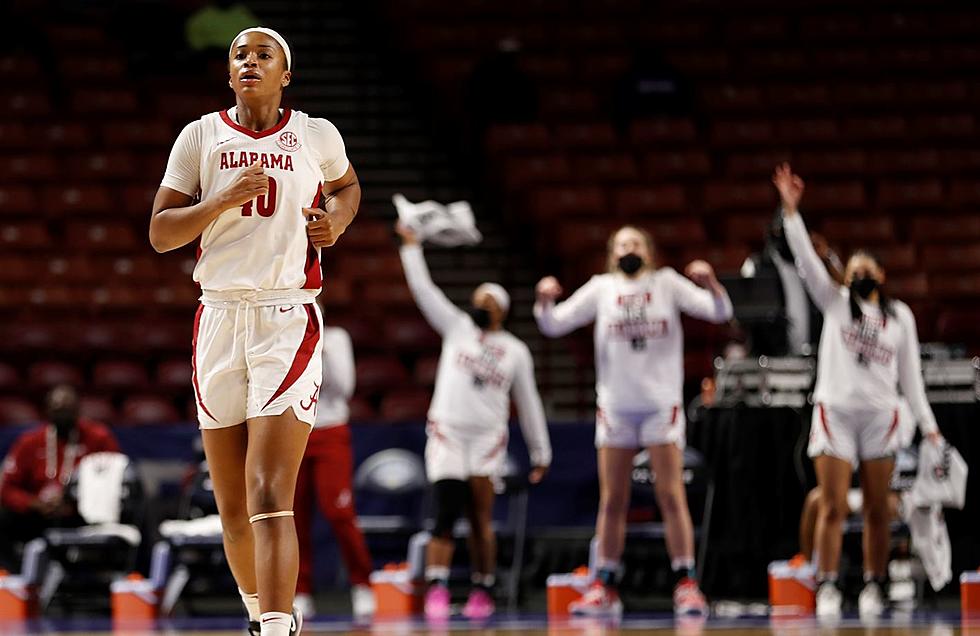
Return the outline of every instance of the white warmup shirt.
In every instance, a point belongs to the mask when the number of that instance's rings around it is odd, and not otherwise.
[[[339,327],[325,327],[321,333],[323,380],[320,389],[314,429],[327,428],[349,423],[349,401],[355,389],[355,365],[351,339],[347,331]]]
[[[813,300],[823,313],[824,321],[818,355],[818,374],[814,400],[835,408],[859,411],[891,411],[899,407],[900,399],[897,388],[900,387],[922,432],[926,434],[938,430],[935,418],[926,397],[921,370],[919,343],[914,316],[906,303],[892,300],[893,316],[884,315],[877,304],[858,299],[863,315],[860,321],[853,321],[849,301],[849,290],[832,279],[814,250],[801,215],[784,216],[784,230],[802,277]]]
[[[718,297],[669,268],[661,268],[630,279],[621,273],[609,273],[595,276],[565,301],[556,306],[552,303],[536,303],[534,311],[540,331],[548,337],[559,337],[595,320],[594,339],[597,386],[597,405],[601,410],[628,413],[642,413],[656,411],[682,403],[683,395],[684,363],[681,312],[710,322],[721,323],[731,319],[733,311],[727,292]]]
[[[420,246],[403,246],[400,253],[407,281],[417,304],[430,325],[442,336],[442,349],[438,367],[434,393],[427,418],[438,425],[497,435],[506,430],[510,413],[510,394],[512,389],[523,433],[533,466],[549,466],[552,454],[543,407],[536,385],[532,357],[526,345],[507,331],[482,331],[473,322],[469,315],[454,305],[431,280]]]
[[[243,169],[259,160],[269,178],[269,193],[224,212],[203,231],[200,240],[200,253],[192,278],[206,291],[308,289],[314,298],[322,286],[318,251],[308,239],[303,208],[319,206],[323,182],[339,180],[350,167],[342,138],[335,126],[325,119],[312,118],[302,112],[284,109],[279,124],[265,131],[256,132],[238,125],[234,109],[211,113],[187,125],[176,140],[161,185],[204,201],[232,184]]]

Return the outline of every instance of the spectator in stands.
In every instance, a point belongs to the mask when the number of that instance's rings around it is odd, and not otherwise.
[[[808,295],[783,231],[782,215],[777,212],[769,227],[763,249],[745,260],[740,272],[744,278],[752,278],[769,276],[778,278],[783,310],[779,325],[757,324],[750,327],[752,352],[758,355],[810,355],[815,353],[822,325],[822,319],[819,311]],[[831,276],[839,282],[843,279],[843,268],[841,261],[822,236],[812,233],[811,239],[816,250]]]
[[[5,567],[14,566],[14,544],[20,544],[42,535],[45,529],[53,527],[73,527],[83,523],[73,504],[64,499],[64,490],[79,462],[85,455],[98,452],[119,452],[118,444],[108,427],[79,416],[79,400],[75,389],[65,384],[51,389],[46,399],[47,422],[22,434],[14,443],[5,460],[0,488],[0,536],[5,537],[0,543]]]
[[[559,337],[594,322],[597,403],[595,443],[598,455],[600,498],[596,527],[597,544],[596,580],[582,598],[569,606],[572,613],[587,615],[618,615],[623,611],[618,592],[630,494],[632,461],[640,447],[648,449],[651,467],[656,474],[655,495],[664,520],[666,541],[674,578],[673,608],[678,615],[707,616],[707,604],[696,580],[693,527],[682,477],[684,447],[686,443],[686,420],[683,405],[684,364],[681,313],[720,325],[730,320],[734,311],[728,294],[707,262],[696,260],[687,265],[685,278],[672,269],[655,267],[653,239],[648,232],[628,225],[611,234],[607,247],[607,272],[593,277],[560,305],[555,303],[564,291],[555,277],[545,277],[537,284],[534,314],[541,332],[548,337]]]
[[[628,70],[617,80],[614,91],[613,118],[621,132],[625,132],[633,120],[645,117],[692,115],[696,107],[689,87],[684,79],[664,57],[661,52],[655,49],[646,49],[636,53]]]
[[[311,534],[314,497],[323,515],[329,522],[347,568],[351,584],[353,613],[356,618],[366,618],[374,613],[375,601],[369,582],[372,563],[362,532],[358,527],[352,491],[352,466],[351,433],[348,425],[349,409],[348,401],[353,394],[355,385],[355,365],[350,335],[341,327],[324,327],[322,334],[323,346],[323,378],[316,410],[316,419],[299,472],[294,507],[300,558],[298,581],[295,603],[305,614],[313,615],[315,611],[312,595],[314,553]]]
[[[847,262],[843,286],[831,277],[812,244],[798,209],[805,183],[786,163],[777,167],[772,180],[780,195],[785,234],[808,291],[824,315],[808,455],[813,458],[820,495],[814,543],[818,554],[816,616],[840,617],[843,596],[837,586],[843,523],[848,511],[846,498],[854,465],[859,466],[864,505],[864,587],[858,599],[859,614],[875,618],[884,611],[887,599],[885,589],[889,540],[888,488],[900,439],[898,435],[900,388],[924,437],[937,444],[942,442],[935,416],[927,400],[920,362],[920,349],[914,315],[906,304],[889,297],[884,289],[885,271],[880,262],[866,251],[856,251]]]
[[[222,59],[227,52],[228,42],[243,30],[261,22],[246,4],[232,0],[212,0],[188,17],[185,27],[185,36],[189,47],[194,51],[219,54]]]
[[[458,518],[465,512],[469,519],[473,587],[462,614],[471,619],[486,619],[496,611],[492,596],[497,558],[492,516],[495,494],[494,481],[503,477],[509,434],[508,426],[512,394],[532,464],[528,479],[532,485],[542,481],[550,465],[552,453],[543,406],[536,385],[532,356],[526,344],[502,328],[510,306],[510,297],[500,285],[485,282],[473,292],[468,312],[456,307],[432,281],[418,237],[410,228],[399,223],[395,228],[402,240],[400,255],[408,284],[422,314],[443,340],[434,393],[428,414],[425,460],[427,476],[434,490],[435,524],[427,549],[425,575],[427,586],[424,611],[429,619],[446,620],[450,613],[449,575],[455,544],[452,531]]]

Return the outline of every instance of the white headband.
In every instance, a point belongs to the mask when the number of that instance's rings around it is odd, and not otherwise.
[[[510,302],[510,297],[506,290],[498,283],[484,283],[477,287],[476,293],[484,292],[488,294],[495,300],[497,304],[504,313],[509,312]]]
[[[287,70],[291,70],[291,52],[289,47],[284,38],[276,31],[272,29],[263,27],[253,27],[241,31],[232,41],[229,51],[229,56],[233,53],[237,40],[243,35],[254,32],[265,34],[272,38],[280,45],[284,52],[287,64]]]

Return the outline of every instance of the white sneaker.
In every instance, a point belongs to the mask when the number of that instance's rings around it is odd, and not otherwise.
[[[841,616],[842,596],[835,584],[826,580],[819,586],[816,596],[816,616],[824,618],[838,618]]]
[[[376,599],[372,588],[368,585],[357,585],[352,588],[351,594],[353,614],[355,618],[369,618],[375,614],[376,608]]]
[[[313,616],[316,614],[314,601],[312,595],[308,594],[296,594],[293,601],[294,608],[298,609],[305,616]]]
[[[879,617],[883,614],[885,607],[881,587],[874,581],[866,583],[859,596],[858,603],[859,615],[863,618],[875,618]]]

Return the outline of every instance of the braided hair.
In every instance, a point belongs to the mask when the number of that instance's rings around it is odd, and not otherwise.
[[[895,312],[891,298],[884,289],[882,285],[878,285],[878,303],[883,315],[887,319],[888,316],[895,317]],[[853,289],[849,289],[849,304],[853,321],[860,321],[863,315],[862,311]],[[861,256],[871,259],[880,269],[884,270],[881,259],[875,254],[867,249],[862,248],[857,250],[852,254],[852,258],[856,256]]]

